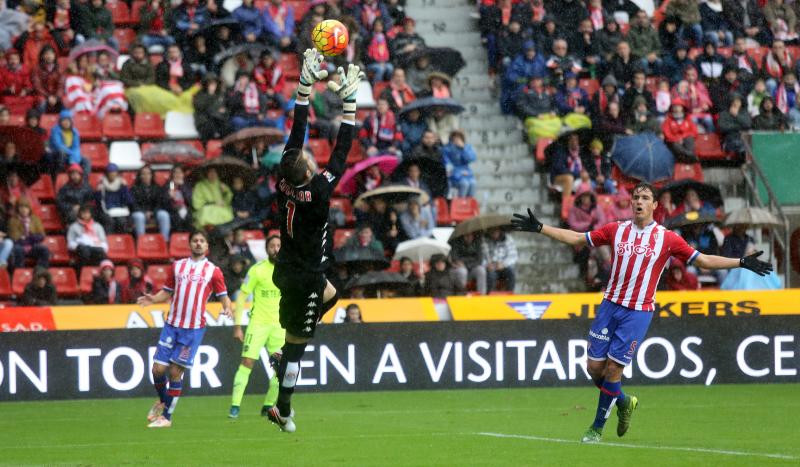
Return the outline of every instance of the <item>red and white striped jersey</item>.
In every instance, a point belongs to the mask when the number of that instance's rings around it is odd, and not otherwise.
[[[677,234],[654,222],[640,230],[631,220],[606,224],[598,230],[585,233],[589,245],[594,247],[607,245],[612,248],[613,262],[609,282],[604,295],[605,299],[625,307],[642,311],[653,311],[655,291],[668,259],[673,256],[689,265],[700,253],[687,244],[685,240]]]
[[[222,271],[206,258],[196,262],[189,258],[173,262],[173,274],[168,276],[163,289],[173,294],[168,316],[166,322],[175,327],[187,329],[197,329],[205,326],[205,314],[207,302],[212,290],[218,297],[227,295],[227,292]]]

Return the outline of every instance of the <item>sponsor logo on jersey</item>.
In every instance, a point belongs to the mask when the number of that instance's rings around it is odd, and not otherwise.
[[[552,302],[548,301],[526,301],[522,302],[507,302],[507,305],[522,315],[527,319],[535,320],[541,318],[549,307]]]
[[[634,245],[634,242],[621,242],[616,244],[617,254],[620,255],[628,256],[632,254],[639,255],[644,255],[648,257],[652,257],[655,253],[655,251],[647,245]]]
[[[336,178],[336,176],[335,176],[326,170],[325,169],[322,173],[322,174],[328,181],[329,182],[333,182]]]

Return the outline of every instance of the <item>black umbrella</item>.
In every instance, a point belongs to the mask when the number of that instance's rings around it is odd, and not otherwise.
[[[703,211],[690,211],[666,220],[665,225],[671,229],[678,228],[690,225],[700,224],[715,223],[721,222],[722,221],[713,214]]]
[[[348,282],[345,288],[349,290],[353,288],[376,288],[387,289],[402,290],[409,285],[409,281],[405,277],[400,274],[395,272],[379,271],[373,271],[355,277]]]
[[[605,151],[613,146],[613,135],[604,133],[588,128],[582,128],[567,131],[560,134],[556,140],[545,149],[545,165],[549,168],[557,151],[562,150],[568,146],[568,141],[572,135],[578,135],[581,147],[588,155],[588,145],[595,139],[599,139],[603,144]]]
[[[352,269],[364,271],[373,270],[379,270],[388,268],[390,264],[383,255],[383,253],[371,248],[364,248],[348,246],[334,251],[334,257],[337,263],[345,265]]]
[[[226,60],[240,54],[245,53],[250,55],[253,59],[257,59],[260,56],[261,52],[268,49],[266,45],[255,43],[244,44],[235,46],[218,53],[214,56],[214,64],[220,64]]]
[[[423,113],[426,113],[430,111],[434,108],[443,108],[446,112],[455,114],[463,112],[466,109],[459,103],[451,98],[445,98],[426,97],[422,98],[416,99],[405,106],[400,110],[399,114],[401,117],[413,110],[418,110]]]
[[[189,175],[189,179],[193,184],[200,180],[205,174],[208,169],[213,168],[217,170],[219,177],[222,181],[230,186],[234,177],[241,177],[244,182],[245,187],[252,186],[256,181],[258,173],[244,162],[238,159],[226,156],[223,156],[218,158],[205,161],[204,163],[192,169]]]
[[[710,203],[715,207],[721,207],[724,203],[719,189],[711,185],[690,179],[685,179],[667,184],[662,188],[661,193],[668,191],[672,193],[672,201],[676,206],[683,203],[686,193],[690,189],[696,191],[700,199]]]
[[[455,76],[466,64],[460,52],[452,48],[442,47],[423,47],[406,54],[398,56],[400,68],[406,68],[411,65],[419,58],[425,56],[429,58],[431,65],[434,70],[443,72],[450,76]]]
[[[414,164],[419,166],[421,173],[421,179],[429,188],[433,197],[446,197],[448,190],[448,180],[445,166],[442,162],[428,157],[410,157],[404,159],[392,174],[390,180],[394,183],[402,183],[406,177],[408,172],[408,167]]]
[[[232,36],[239,32],[241,27],[238,21],[231,17],[227,17],[211,21],[202,27],[199,32],[200,33],[212,39],[215,37],[217,30],[221,27],[228,27],[231,31]]]
[[[23,184],[30,186],[37,182],[40,176],[40,165],[36,164],[21,162],[15,162],[0,166],[0,180],[4,181],[8,179],[8,174],[11,172],[15,172],[19,177]]]

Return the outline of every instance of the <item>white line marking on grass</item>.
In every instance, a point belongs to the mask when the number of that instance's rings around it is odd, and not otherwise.
[[[672,446],[646,445],[612,442],[603,442],[591,445],[600,446],[606,446],[623,448],[691,452],[728,455],[737,456],[762,457],[787,460],[798,460],[800,458],[795,456],[781,454],[740,451],[700,448]],[[529,435],[506,434],[486,432],[474,433],[481,436],[500,438],[517,439],[554,443],[569,444],[584,444],[577,440],[544,437]]]

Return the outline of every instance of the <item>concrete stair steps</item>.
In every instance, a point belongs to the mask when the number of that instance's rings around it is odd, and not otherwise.
[[[497,204],[502,203],[527,203],[534,204],[542,201],[538,192],[531,188],[518,189],[506,188],[501,188],[497,189],[483,189],[479,190],[479,200],[484,202]]]
[[[446,33],[424,34],[426,44],[430,47],[451,47],[460,50],[460,47],[476,47],[481,45],[480,34],[471,34],[460,32],[444,32]]]
[[[406,13],[415,19],[417,32],[423,34],[427,37],[438,32],[453,32],[474,33],[477,20],[466,15],[459,14],[459,15],[450,14],[446,16],[433,16],[428,9],[421,9],[415,17],[410,11]],[[435,11],[440,9],[438,7],[432,10]]]
[[[533,181],[531,177],[523,174],[511,175],[505,176],[485,175],[476,176],[476,182],[482,189],[497,188],[529,188],[533,187]]]
[[[529,151],[525,148],[513,147],[509,149],[506,149],[498,147],[494,147],[490,148],[484,148],[482,149],[474,148],[479,158],[485,160],[494,160],[515,159],[531,157]]]
[[[486,161],[479,158],[472,166],[473,172],[476,174],[488,174],[495,175],[529,173],[533,172],[534,164],[533,159],[529,159],[494,161]]]
[[[452,12],[457,6],[459,10],[465,10],[465,16],[469,17],[469,13],[477,10],[474,0],[409,0],[406,4],[406,11],[409,16],[415,17],[410,12],[417,12],[419,16],[423,16],[419,13],[440,9],[448,9]],[[445,18],[448,16],[439,16]]]
[[[518,274],[516,289],[516,293],[521,294],[559,294],[583,291],[585,290],[585,284],[583,280],[572,278],[555,281],[551,280],[537,280],[528,278],[520,279],[520,274]]]

